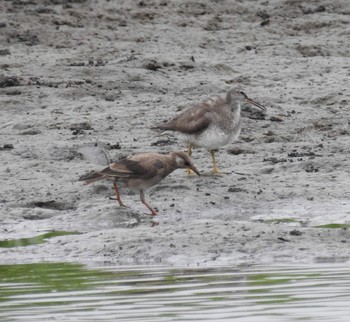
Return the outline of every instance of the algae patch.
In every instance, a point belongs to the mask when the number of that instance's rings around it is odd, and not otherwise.
[[[315,228],[320,228],[333,229],[346,228],[350,228],[350,224],[345,224],[333,223],[329,223],[331,224],[327,224],[315,226]]]
[[[53,231],[37,236],[26,238],[14,239],[8,240],[4,240],[0,241],[0,247],[5,248],[19,247],[26,246],[34,245],[43,243],[47,241],[47,239],[60,236],[71,235],[80,234],[79,232],[57,231]]]
[[[275,218],[271,219],[265,221],[268,223],[274,223],[278,224],[285,223],[294,223],[299,222],[296,219],[292,218]]]

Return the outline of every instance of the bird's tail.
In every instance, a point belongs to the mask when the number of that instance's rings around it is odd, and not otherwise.
[[[173,130],[165,123],[163,124],[159,124],[153,127],[151,127],[151,130],[153,130],[157,132],[159,136],[165,135],[169,135],[168,134],[172,135]]]
[[[100,172],[94,171],[91,172],[82,176],[77,180],[80,181],[85,181],[85,184],[89,184],[94,182],[97,181],[105,179],[105,175]]]
[[[158,132],[163,130],[162,125],[156,125],[150,128],[150,129]]]

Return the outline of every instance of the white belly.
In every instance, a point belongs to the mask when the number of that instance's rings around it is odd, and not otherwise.
[[[194,146],[203,147],[209,150],[213,150],[218,149],[223,146],[226,145],[232,141],[236,140],[240,132],[240,128],[234,131],[231,131],[227,133],[223,132],[220,128],[216,127],[210,127],[205,131],[198,135],[188,135],[180,134],[178,135],[179,139],[185,142]]]

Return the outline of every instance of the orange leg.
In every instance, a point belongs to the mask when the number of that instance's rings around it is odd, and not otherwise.
[[[118,187],[116,183],[113,183],[114,188],[116,195],[116,199],[121,207],[127,207],[122,201],[120,197],[120,195]]]
[[[155,210],[149,205],[147,203],[145,200],[145,198],[143,190],[140,190],[140,198],[142,203],[151,211],[151,215],[154,216],[158,215],[157,214]]]

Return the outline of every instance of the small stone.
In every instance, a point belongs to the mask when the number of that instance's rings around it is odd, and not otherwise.
[[[107,145],[110,150],[115,149],[119,150],[120,148],[121,150],[121,146],[119,142],[116,142],[118,143],[112,144],[108,143]]]
[[[147,61],[143,66],[145,69],[153,71],[157,71],[157,70],[162,68],[162,65],[156,61],[152,59],[152,60]]]
[[[227,191],[232,193],[237,192],[245,192],[247,191],[243,189],[238,187],[229,187]]]
[[[290,240],[288,240],[282,237],[278,237],[277,239],[283,242],[290,242]]]
[[[10,55],[10,53],[9,49],[0,49],[0,56]]]
[[[2,88],[14,86],[19,86],[20,84],[19,79],[17,77],[13,76],[8,76],[0,75],[0,88]]]
[[[293,236],[301,236],[302,234],[302,232],[298,230],[291,230],[289,234]]]
[[[270,24],[270,19],[266,19],[264,20],[260,23],[260,27],[261,25],[262,27]]]
[[[106,94],[104,97],[106,101],[114,102],[116,98],[115,94]]]
[[[272,116],[271,118],[270,116],[270,121],[277,122],[283,122],[283,119],[281,117],[277,116]]]
[[[14,148],[12,144],[4,144],[3,147],[0,147],[0,150],[10,150]]]
[[[83,122],[79,123],[75,123],[71,124],[69,128],[71,131],[88,130],[93,130],[93,129],[90,123],[86,122]]]
[[[229,149],[228,148],[228,153],[230,154],[237,155],[241,154],[245,151],[241,148],[237,147],[233,147]]]

